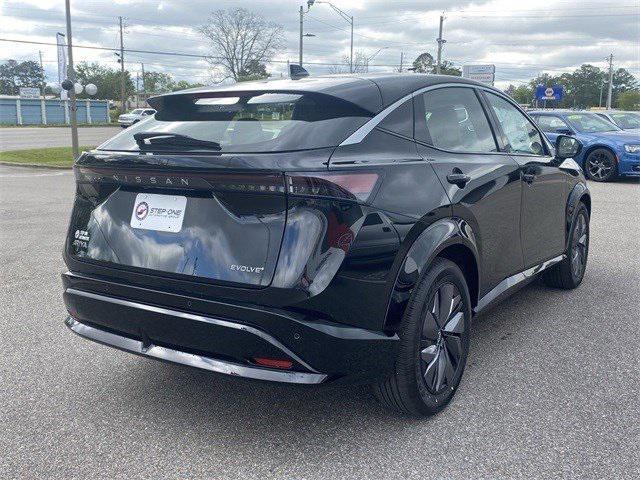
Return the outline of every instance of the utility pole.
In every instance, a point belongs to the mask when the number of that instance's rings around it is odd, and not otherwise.
[[[399,72],[401,73],[403,70],[403,53],[401,50],[400,59],[400,63]]]
[[[70,0],[65,0],[66,16],[66,23],[68,56],[67,79],[73,83],[74,87],[69,90],[70,105],[69,112],[71,128],[72,146],[73,157],[75,161],[79,155],[79,148],[76,111],[77,112],[75,87],[76,79],[73,60],[72,41],[72,35],[70,9]]]
[[[443,31],[443,27],[444,15],[441,15],[439,22],[439,35],[437,39],[438,46],[437,51],[437,60],[436,73],[439,74],[441,73],[441,65],[442,49],[442,45],[447,42],[442,37]]]
[[[350,73],[353,73],[353,46],[354,26],[354,21],[353,16],[350,16],[351,33],[350,34]]]
[[[142,82],[142,86],[143,96],[146,92],[145,73],[144,65],[143,61],[142,63],[141,61],[141,66]]]
[[[40,50],[38,51],[39,55],[39,60],[40,66],[43,76],[43,78],[41,86],[41,96],[43,96],[44,98],[46,82],[44,71],[42,56],[42,51]]]
[[[120,58],[119,58],[121,66],[121,112],[124,113],[125,111],[125,80],[124,57],[123,31],[123,17],[119,15],[119,21],[120,43]]]
[[[609,54],[611,55],[608,57],[609,63],[609,77],[608,92],[606,105],[606,109],[608,110],[612,108],[612,97],[613,75],[613,54]]]

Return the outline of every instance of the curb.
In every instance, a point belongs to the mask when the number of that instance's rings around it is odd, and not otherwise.
[[[72,166],[48,165],[37,164],[27,163],[21,163],[4,161],[0,161],[0,165],[12,166],[29,168],[44,169],[68,170],[72,170]]]

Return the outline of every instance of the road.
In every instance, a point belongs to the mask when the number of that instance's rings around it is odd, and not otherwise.
[[[0,357],[0,478],[206,478],[210,479],[467,478],[636,478],[640,468],[640,332],[638,239],[640,235],[640,183],[632,181],[590,185],[593,193],[591,256],[583,285],[575,291],[552,290],[535,283],[475,320],[469,362],[460,390],[449,408],[434,418],[418,420],[390,414],[379,407],[366,387],[331,387],[306,388],[244,381],[141,358],[83,340],[65,329],[60,276],[64,268],[61,252],[74,189],[71,173],[0,166],[0,335],[2,350]]]
[[[52,147],[59,147],[71,145],[71,131],[69,127],[15,127],[11,128],[0,128],[0,151]],[[79,127],[79,142],[81,146],[96,146],[102,143],[109,138],[123,130],[117,126],[111,127]]]

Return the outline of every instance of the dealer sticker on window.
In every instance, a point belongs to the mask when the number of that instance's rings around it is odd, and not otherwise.
[[[136,197],[130,223],[132,228],[169,232],[180,232],[184,217],[187,200],[185,196],[166,195],[139,193]]]

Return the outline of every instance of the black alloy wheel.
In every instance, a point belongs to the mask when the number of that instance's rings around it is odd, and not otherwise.
[[[565,289],[573,289],[580,285],[584,277],[587,264],[589,249],[589,213],[585,204],[580,201],[572,223],[566,256],[564,260],[543,272],[543,277],[544,281],[548,286]]]
[[[588,255],[588,227],[585,212],[581,211],[577,215],[572,236],[572,243],[570,253],[571,265],[573,277],[576,279],[582,279],[586,266]]]
[[[383,406],[402,413],[419,416],[433,415],[443,409],[453,397],[460,383],[468,356],[471,321],[471,302],[465,276],[456,264],[446,258],[436,258],[417,284],[407,305],[399,328],[400,346],[393,374],[373,385],[374,393]]]
[[[611,180],[617,176],[617,167],[615,157],[609,150],[600,148],[595,150],[589,154],[586,160],[586,172],[589,179],[599,182],[605,182]]]
[[[433,394],[438,394],[444,389],[454,387],[458,371],[461,367],[463,348],[461,336],[464,330],[464,314],[462,310],[463,306],[460,293],[454,284],[448,282],[441,285],[434,293],[424,319],[420,343],[420,373],[428,390]]]

